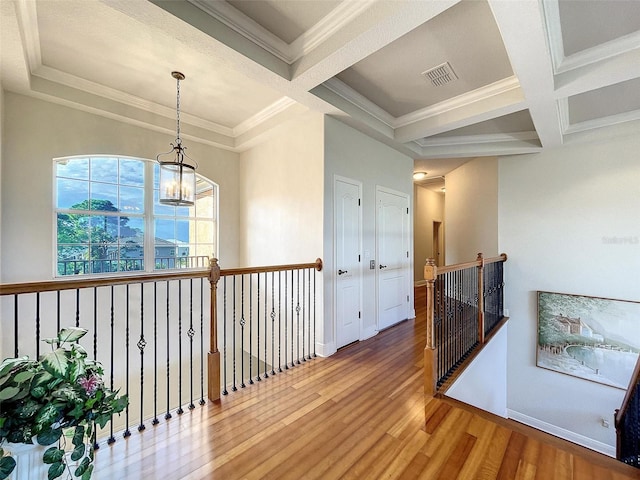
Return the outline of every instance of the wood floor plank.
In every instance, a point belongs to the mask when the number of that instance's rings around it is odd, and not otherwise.
[[[501,419],[448,399],[424,398],[422,368],[426,329],[424,321],[424,294],[416,291],[416,308],[420,318],[404,322],[369,339],[342,349],[333,356],[305,362],[225,396],[219,401],[188,411],[156,426],[149,425],[144,432],[102,447],[96,453],[94,480],[155,479],[186,480],[216,479],[231,480],[256,479],[299,480],[376,479],[515,480],[638,480],[640,471],[609,458],[508,420]]]

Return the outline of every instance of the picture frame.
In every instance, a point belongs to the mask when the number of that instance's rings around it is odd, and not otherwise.
[[[640,302],[542,291],[537,291],[537,335],[536,366],[620,389],[627,389],[632,374],[640,353]]]

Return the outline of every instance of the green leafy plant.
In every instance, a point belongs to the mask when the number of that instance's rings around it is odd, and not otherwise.
[[[82,480],[90,480],[93,470],[95,425],[103,428],[114,414],[122,412],[128,404],[128,399],[105,387],[103,379],[103,368],[98,362],[88,359],[86,351],[77,341],[87,333],[86,329],[72,327],[61,330],[56,337],[43,340],[51,345],[52,351],[41,356],[39,360],[33,360],[26,357],[5,359],[0,366],[0,446],[7,442],[52,446],[43,453],[43,462],[49,465],[48,478],[52,480],[61,476],[66,472],[71,478],[72,462],[80,462],[74,466],[73,476]],[[0,447],[0,480],[6,479],[16,467],[15,459]],[[73,449],[70,454],[65,452],[67,434],[71,439]]]

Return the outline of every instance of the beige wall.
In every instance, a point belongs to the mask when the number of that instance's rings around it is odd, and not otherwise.
[[[498,162],[496,157],[481,157],[468,162],[445,176],[446,190],[445,215],[446,229],[446,265],[475,260],[479,252],[483,253],[487,257],[498,256]]]
[[[444,214],[445,194],[437,193],[418,185],[414,185],[414,282],[422,282],[424,279],[424,266],[426,259],[433,257],[433,221],[442,222],[440,234],[444,239]],[[444,247],[441,256],[441,260],[444,265]]]
[[[53,197],[53,159],[57,157],[88,154],[112,154],[152,159],[160,152],[168,150],[175,136],[152,131],[70,108],[13,93],[5,92],[3,115],[12,120],[4,124],[2,150],[3,162],[2,169],[1,234],[2,282],[16,282],[52,279],[54,267],[54,225],[52,207]],[[237,266],[239,259],[238,239],[239,235],[238,180],[238,154],[185,139],[189,154],[199,162],[198,172],[220,185],[220,254],[226,267]]]
[[[309,112],[280,126],[266,141],[240,154],[240,189],[239,193],[240,207],[240,256],[243,266],[254,266],[312,262],[322,256],[323,180],[324,159],[323,134],[323,115],[313,112]]]

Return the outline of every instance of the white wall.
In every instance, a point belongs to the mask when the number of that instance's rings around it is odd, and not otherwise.
[[[452,386],[446,391],[446,396],[450,397],[503,417],[507,417],[507,374],[508,324],[505,324],[491,339],[474,360],[456,380]]]
[[[6,91],[3,112],[12,122],[5,122],[2,149],[3,160],[2,171],[1,234],[2,282],[19,282],[51,279],[53,275],[53,250],[54,238],[52,204],[53,200],[53,158],[72,155],[93,154],[113,154],[152,159],[160,152],[168,150],[175,136],[152,131],[81,111]],[[239,258],[238,239],[239,235],[238,182],[238,154],[185,139],[189,154],[199,162],[198,172],[219,184],[220,257],[225,267],[237,266]]]
[[[427,259],[433,256],[433,222],[444,222],[444,211],[445,195],[437,193],[418,185],[414,185],[414,282],[424,282],[424,265]],[[445,225],[442,223],[440,235],[444,231]],[[444,254],[444,250],[440,255]],[[442,261],[444,265],[444,257]]]
[[[499,247],[510,256],[505,265],[506,281],[505,307],[510,310],[508,359],[508,405],[510,417],[608,454],[614,454],[615,436],[613,413],[620,405],[624,394],[622,390],[536,367],[537,321],[536,290],[640,301],[640,287],[637,279],[640,268],[640,165],[638,158],[640,142],[638,123],[590,134],[591,142],[546,150],[540,154],[500,158],[499,163],[499,222],[500,226]],[[609,238],[629,239],[620,243],[607,242]],[[601,427],[601,418],[608,420],[611,428]],[[640,337],[640,318],[637,331]]]
[[[369,270],[369,259],[375,259],[376,186],[382,186],[407,194],[410,200],[410,212],[413,211],[412,199],[413,188],[412,181],[413,163],[412,159],[355,130],[332,117],[325,117],[324,226],[324,251],[325,273],[324,293],[325,329],[322,348],[325,355],[335,352],[335,335],[333,305],[336,272],[333,270],[334,254],[333,218],[334,174],[362,182],[363,190],[362,206],[363,232],[363,286],[364,298],[362,314],[361,340],[377,333],[376,303],[375,296],[370,293],[376,291],[376,279],[375,270]],[[410,304],[413,308],[413,289],[410,289]],[[413,246],[411,241],[410,259],[413,259]],[[409,235],[413,240],[413,228],[411,224]]]
[[[446,191],[445,214],[446,231],[445,240],[445,256],[447,265],[475,260],[478,253],[483,253],[485,257],[498,256],[498,160],[494,157],[482,157],[473,160],[459,167],[445,176]]]
[[[322,255],[323,179],[324,157],[323,130],[323,115],[312,111],[278,127],[267,141],[240,154],[240,230],[243,234],[240,239],[240,256],[243,266],[254,266],[312,262]]]

